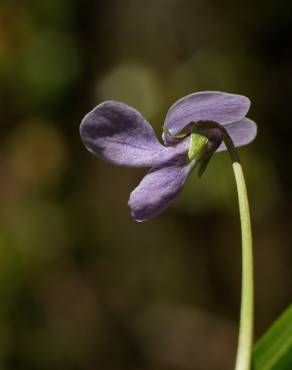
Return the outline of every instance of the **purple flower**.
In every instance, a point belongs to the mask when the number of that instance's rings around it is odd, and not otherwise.
[[[137,221],[145,221],[157,215],[167,208],[170,202],[174,200],[180,193],[187,178],[193,168],[198,166],[199,171],[203,171],[213,153],[226,150],[220,128],[222,125],[231,138],[235,146],[246,145],[255,138],[257,129],[256,124],[246,117],[250,104],[248,97],[220,92],[200,92],[191,94],[179,100],[169,109],[164,124],[163,139],[165,146],[159,142],[152,128],[139,112],[127,105],[119,102],[107,101],[99,105],[85,116],[80,127],[80,132],[83,143],[88,150],[102,159],[121,166],[140,167],[150,167],[150,170],[130,195],[129,204],[133,218]],[[193,147],[199,139],[199,150]]]

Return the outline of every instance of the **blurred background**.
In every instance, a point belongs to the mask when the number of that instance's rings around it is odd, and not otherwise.
[[[214,156],[202,180],[193,173],[179,199],[161,216],[140,225],[131,220],[127,202],[130,193],[147,170],[120,168],[102,162],[86,151],[80,140],[78,129],[82,117],[97,104],[106,99],[119,100],[135,107],[151,122],[160,137],[165,115],[170,105],[183,95],[202,90],[219,90],[247,95],[253,103],[248,116],[258,123],[258,136],[255,142],[240,151],[247,178],[254,226],[256,303],[256,338],[258,338],[291,301],[292,285],[292,235],[291,231],[292,181],[291,171],[292,103],[292,3],[288,1],[210,0],[0,0],[0,334],[0,367],[4,370],[30,369],[101,370],[226,370],[233,368],[237,338],[240,294],[240,233],[236,193],[228,154]]]

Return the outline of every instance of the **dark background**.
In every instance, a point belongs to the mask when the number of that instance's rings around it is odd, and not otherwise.
[[[131,220],[127,202],[129,194],[145,173],[144,169],[118,168],[98,160],[85,150],[79,138],[78,127],[83,116],[103,99],[119,100],[134,106],[151,122],[160,137],[165,114],[171,104],[188,93],[204,90],[219,90],[247,95],[253,101],[249,116],[258,123],[258,136],[255,142],[239,151],[246,174],[253,218],[256,298],[255,308],[256,338],[262,333],[290,302],[292,290],[291,176],[292,100],[292,6],[290,1],[139,0],[0,0],[0,345],[0,368],[6,370],[59,370],[136,370],[233,369],[237,337],[240,293],[240,233],[236,193],[230,162],[227,153],[214,156],[202,180],[193,174],[186,185],[182,195],[166,212],[149,222],[138,224]]]

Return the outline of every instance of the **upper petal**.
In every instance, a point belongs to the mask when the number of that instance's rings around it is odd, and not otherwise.
[[[81,138],[86,148],[91,152],[103,159],[119,165],[140,167],[139,166],[151,167],[166,161],[172,156],[173,148],[167,148],[160,144],[151,126],[143,117],[140,113],[133,108],[123,103],[111,101],[106,101],[96,107],[83,118],[80,127],[80,132]]]
[[[164,125],[166,129],[170,131],[172,135],[177,135],[192,122],[205,121],[213,121],[218,123],[224,125],[240,120],[245,116],[249,109],[250,105],[249,99],[245,96],[220,92],[210,92],[200,92],[191,94],[184,97],[179,100],[173,105],[172,105],[167,114]],[[167,143],[167,136],[163,138]]]
[[[257,132],[257,127],[256,123],[251,120],[247,118],[243,118],[242,120],[229,124],[224,127],[228,133],[232,140],[235,147],[246,145],[253,141],[256,136]],[[219,152],[227,150],[224,141],[220,146],[217,151]]]
[[[159,214],[166,209],[170,202],[174,200],[180,193],[182,189],[187,177],[194,165],[194,162],[190,162],[184,157],[179,157],[174,160],[172,160],[168,163],[164,165],[155,167],[150,170],[139,184],[130,195],[129,204],[132,216],[136,221],[145,221]]]

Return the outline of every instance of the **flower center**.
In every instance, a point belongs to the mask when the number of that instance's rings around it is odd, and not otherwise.
[[[199,176],[203,174],[212,156],[216,151],[222,142],[223,140],[223,133],[219,124],[215,122],[207,121],[201,121],[197,122],[192,122],[185,127],[183,131],[175,135],[174,135],[165,127],[165,134],[173,141],[179,141],[189,137],[189,144],[188,157],[189,161],[195,160],[195,167],[197,167]]]

